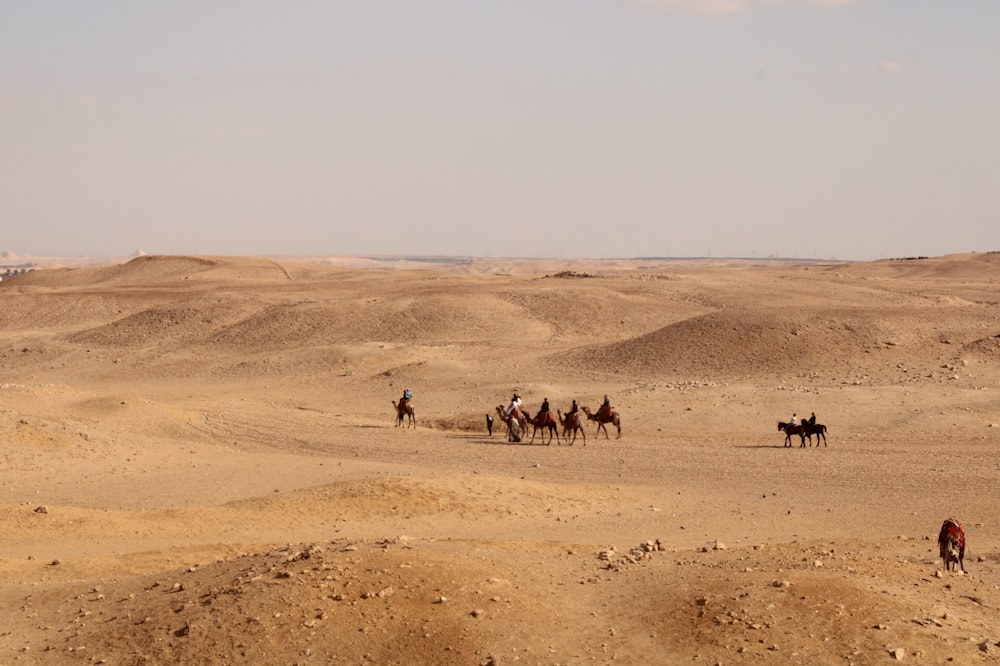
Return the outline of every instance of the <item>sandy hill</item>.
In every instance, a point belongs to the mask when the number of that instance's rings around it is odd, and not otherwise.
[[[6,470],[0,485],[0,663],[379,664],[776,663],[995,663],[1000,653],[1000,543],[996,489],[1000,458],[1000,319],[997,315],[1000,254],[977,254],[869,263],[732,261],[178,257],[140,256],[117,265],[37,270],[0,283],[0,458]],[[485,418],[519,392],[532,415],[545,397],[563,414],[574,400],[593,410],[607,393],[620,415],[621,439],[588,421],[572,446],[541,431],[510,444],[498,419],[490,436]],[[967,573],[944,572],[937,551],[937,529],[950,514],[962,519],[968,536]],[[775,427],[794,412],[827,425],[826,445],[789,439]],[[406,387],[415,391],[416,428],[397,427],[392,405]]]

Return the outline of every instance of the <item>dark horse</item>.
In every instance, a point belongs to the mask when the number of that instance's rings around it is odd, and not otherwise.
[[[806,429],[804,425],[800,424],[792,425],[792,424],[779,421],[777,430],[786,433],[785,443],[785,447],[791,447],[791,435],[799,435],[801,439],[801,443],[800,447],[805,447],[806,445],[805,441]]]
[[[811,447],[811,437],[816,434],[817,442],[816,446],[819,447],[820,437],[822,439],[824,446],[827,446],[826,437],[827,426],[819,423],[811,423],[809,420],[802,422],[805,429],[805,436],[809,439],[809,443]]]

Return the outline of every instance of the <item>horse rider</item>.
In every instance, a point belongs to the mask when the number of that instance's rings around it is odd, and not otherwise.
[[[543,402],[539,411],[535,418],[535,421],[539,421],[539,420],[547,415],[550,410],[550,406],[547,396],[543,401]]]
[[[796,413],[793,413],[793,414],[789,422],[789,425],[793,427],[798,425],[798,421]]]
[[[816,424],[816,416],[814,412],[812,412],[811,415],[807,421],[808,425],[813,426]]]

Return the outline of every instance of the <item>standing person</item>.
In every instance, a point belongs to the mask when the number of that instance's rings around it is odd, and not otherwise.
[[[492,437],[494,420],[492,416],[488,412],[486,415],[486,423],[489,436]]]

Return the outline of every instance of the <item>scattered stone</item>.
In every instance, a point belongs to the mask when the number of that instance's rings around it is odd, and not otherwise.
[[[892,657],[898,661],[902,661],[906,654],[906,650],[903,648],[897,648],[889,652]]]
[[[35,514],[36,513],[43,514],[48,514],[49,512],[48,507],[44,505],[40,505],[34,509]]]

